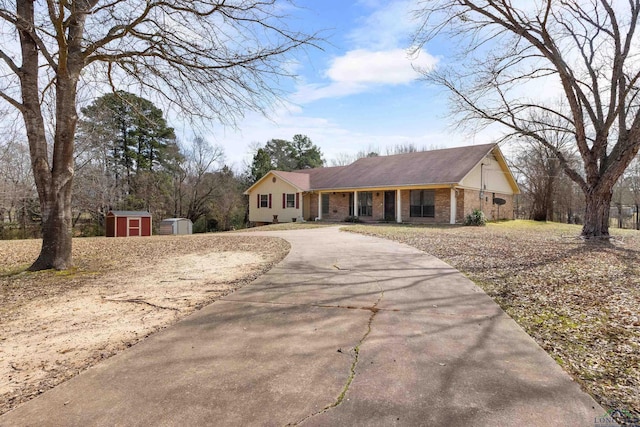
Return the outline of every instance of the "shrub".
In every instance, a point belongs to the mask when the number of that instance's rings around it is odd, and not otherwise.
[[[360,217],[354,216],[349,216],[345,218],[344,222],[359,223],[363,222],[358,218]]]
[[[465,220],[465,225],[470,226],[482,226],[486,225],[486,218],[484,214],[481,210],[477,209],[474,209],[472,213],[468,215],[467,216]]]

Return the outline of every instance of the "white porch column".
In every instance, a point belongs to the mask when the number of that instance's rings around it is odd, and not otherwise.
[[[454,187],[451,187],[450,192],[450,224],[455,224],[456,222],[457,209],[456,202],[456,191]]]
[[[353,215],[354,217],[358,217],[358,192],[356,191],[354,191],[353,204]]]
[[[299,198],[300,196],[300,204],[299,209],[301,222],[305,221],[304,216],[304,193],[301,192]]]
[[[396,191],[396,219],[397,223],[401,223],[402,221],[402,206],[401,199],[402,201],[401,194],[401,190],[399,189],[397,190]]]
[[[320,221],[322,218],[322,194],[320,193],[318,193],[318,208],[317,217]]]

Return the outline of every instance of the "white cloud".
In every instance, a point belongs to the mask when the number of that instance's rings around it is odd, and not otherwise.
[[[407,46],[409,38],[415,28],[415,24],[411,17],[411,12],[414,5],[413,1],[402,0],[398,1],[364,1],[360,3],[375,10],[372,13],[361,20],[361,24],[350,32],[347,37],[352,44],[359,48],[369,49],[373,48],[386,50],[395,48],[399,46]]]
[[[419,74],[414,67],[426,70],[432,69],[439,60],[421,49],[416,55],[409,55],[406,50],[397,49],[375,51],[360,49],[349,51],[344,55],[333,59],[324,74],[331,82],[327,84],[307,84],[299,86],[297,93],[293,95],[292,100],[299,103],[306,103],[321,99],[340,97],[364,92],[373,87],[384,85],[401,85],[408,84],[419,78]]]
[[[415,80],[418,76],[412,65],[430,70],[437,63],[437,59],[425,52],[415,58],[411,58],[404,49],[395,49],[383,51],[372,51],[359,49],[347,52],[346,55],[334,59],[326,74],[332,81],[337,82],[359,84],[405,84]]]

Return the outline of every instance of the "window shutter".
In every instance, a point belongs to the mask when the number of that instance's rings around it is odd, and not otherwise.
[[[268,201],[269,207],[270,210],[272,207],[272,195],[273,194],[269,193]]]
[[[299,194],[301,193],[296,193],[296,209],[299,209]]]
[[[259,210],[260,206],[260,194],[257,194],[257,207]]]
[[[286,195],[284,192],[282,195],[282,208],[285,209],[286,207]]]

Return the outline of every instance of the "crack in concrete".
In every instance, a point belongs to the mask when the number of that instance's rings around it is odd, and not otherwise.
[[[320,410],[305,417],[295,422],[290,423],[285,426],[297,426],[311,418],[326,412],[338,406],[343,402],[356,374],[356,370],[359,360],[360,348],[372,331],[372,324],[375,317],[380,310],[377,306],[385,295],[383,290],[376,302],[371,307],[361,307],[361,309],[366,309],[372,311],[367,324],[367,330],[357,344],[353,349],[353,358],[348,377],[346,382],[341,392],[333,403],[329,404]]]
[[[323,308],[334,308],[356,310],[366,310],[375,313],[379,311],[388,311],[397,312],[402,311],[399,309],[382,309],[376,307],[377,302],[372,306],[360,306],[342,305],[316,304],[312,303],[308,304],[293,303],[283,302],[264,301],[246,300],[235,300],[226,298],[221,300],[222,301],[237,303],[261,304],[268,305],[298,306],[303,306]]]

